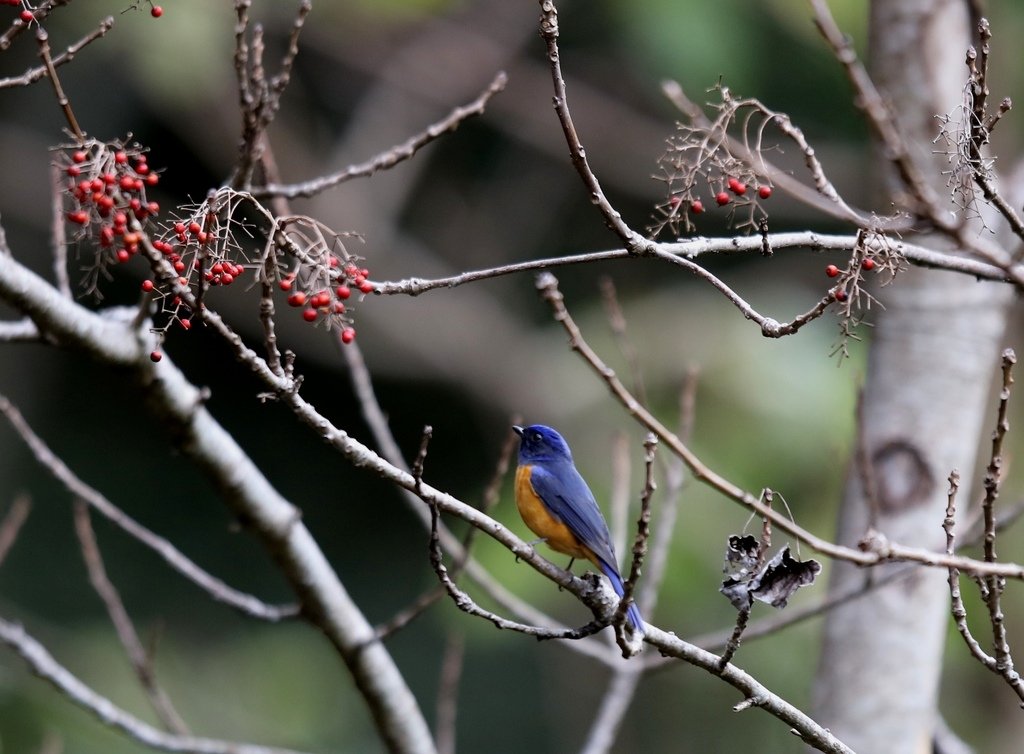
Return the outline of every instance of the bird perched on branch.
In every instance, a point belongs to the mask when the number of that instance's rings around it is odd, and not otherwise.
[[[543,424],[525,427],[512,427],[521,439],[515,482],[515,497],[518,509],[526,525],[550,547],[560,553],[590,561],[605,575],[620,598],[625,593],[607,525],[589,487],[575,467],[568,444],[556,430]],[[643,634],[644,624],[635,604],[630,604],[627,613],[628,621],[637,633]]]

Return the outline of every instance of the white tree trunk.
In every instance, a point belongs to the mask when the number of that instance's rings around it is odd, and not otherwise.
[[[839,541],[854,546],[872,526],[893,541],[938,549],[945,547],[942,529],[949,473],[959,469],[962,481],[961,507],[967,504],[983,426],[995,416],[988,398],[993,370],[998,366],[1010,289],[946,272],[911,270],[885,291],[885,308],[872,335],[859,441],[867,459],[868,485],[856,463],[851,465],[839,520]],[[832,612],[826,620],[824,642],[815,688],[816,718],[859,754],[929,754],[937,712],[938,686],[949,611],[949,597],[945,571],[923,568],[915,574]],[[967,72],[963,57],[971,40],[967,3],[957,0],[875,0],[871,7],[870,69],[934,188],[945,195],[944,159],[931,155],[938,126],[935,116],[948,113],[961,103]],[[842,589],[869,576],[854,567],[838,564],[833,572],[832,589]],[[895,185],[888,175],[891,196]],[[874,487],[874,500],[865,490]]]

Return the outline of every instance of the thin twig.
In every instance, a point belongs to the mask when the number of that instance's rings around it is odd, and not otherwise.
[[[251,616],[271,621],[277,621],[296,616],[299,608],[292,605],[277,606],[268,604],[250,595],[234,589],[201,568],[183,554],[167,540],[138,523],[96,490],[77,477],[31,428],[21,414],[6,397],[0,395],[0,410],[32,452],[38,462],[74,496],[80,498],[128,534],[157,553],[176,571],[200,587],[215,599]]]
[[[167,730],[178,735],[189,735],[189,729],[166,693],[157,681],[153,664],[137,633],[118,591],[108,577],[90,520],[88,505],[79,499],[73,505],[75,528],[91,584],[103,602],[120,641],[125,650],[133,669],[155,712]]]
[[[854,208],[845,202],[825,175],[823,167],[812,152],[808,157],[809,144],[801,148],[816,185],[812,188],[796,178],[789,171],[781,169],[765,159],[763,153],[754,156],[743,142],[725,132],[724,137],[730,152],[738,155],[753,168],[762,167],[771,184],[791,195],[799,201],[836,219],[853,222],[861,227],[871,227],[886,231],[907,230],[910,226],[909,218],[903,214],[890,217],[879,217],[867,212]],[[704,130],[710,129],[713,124],[702,108],[688,98],[678,82],[669,80],[662,83],[661,88],[666,97],[684,114],[694,127]],[[823,183],[827,188],[822,191]]]
[[[20,493],[14,500],[0,524],[0,564],[1,566],[14,544],[23,525],[27,519],[32,507],[31,499],[26,495]]]
[[[456,728],[458,708],[458,690],[461,677],[465,652],[465,641],[462,634],[453,632],[448,637],[442,657],[440,680],[437,695],[436,712],[435,741],[438,754],[456,754]]]
[[[655,435],[686,463],[696,479],[763,518],[770,518],[774,525],[824,555],[863,566],[871,566],[886,562],[917,562],[935,567],[947,567],[951,565],[978,575],[999,575],[1024,581],[1024,566],[1018,564],[990,563],[960,556],[953,556],[924,549],[909,547],[890,541],[880,532],[872,531],[859,543],[859,549],[842,546],[813,534],[774,510],[765,506],[759,498],[744,490],[708,467],[680,439],[640,404],[583,338],[582,334],[567,310],[556,278],[551,273],[543,273],[537,277],[536,286],[551,307],[554,318],[566,330],[571,346],[606,384],[612,394],[630,415]]]
[[[52,66],[56,68],[72,61],[77,53],[86,46],[97,39],[104,36],[114,26],[114,17],[107,17],[100,23],[99,27],[83,37],[77,42],[67,47],[64,52],[52,59]],[[48,68],[45,64],[30,69],[20,76],[4,78],[0,78],[0,89],[29,85],[47,75]],[[2,41],[0,41],[0,50],[4,49]]]
[[[466,120],[474,116],[482,115],[491,98],[503,90],[507,83],[507,74],[499,72],[485,90],[472,102],[454,109],[442,119],[430,125],[419,133],[364,162],[352,165],[334,173],[301,183],[283,184],[269,182],[265,185],[252,188],[251,192],[256,198],[281,197],[288,199],[311,197],[351,179],[371,176],[382,170],[387,170],[404,161],[412,158],[422,148],[447,133],[453,132]]]
[[[638,353],[628,336],[626,319],[619,302],[613,278],[605,274],[600,280],[600,286],[603,302],[605,306],[607,318],[621,353],[629,368],[633,385],[633,392],[643,405],[647,405],[647,397]]]
[[[600,211],[607,225],[623,242],[631,254],[645,253],[650,243],[627,225],[605,195],[597,178],[591,169],[583,146],[578,136],[568,105],[565,83],[560,64],[558,11],[553,0],[541,0],[540,33],[546,44],[554,90],[554,106],[568,146],[573,165],[585,185],[591,201]]]
[[[578,639],[592,635],[605,627],[608,623],[595,620],[579,628],[560,631],[525,624],[504,618],[479,606],[469,595],[458,587],[450,577],[444,564],[438,532],[438,521],[440,516],[438,507],[431,499],[427,499],[431,514],[430,547],[430,563],[436,575],[457,607],[468,614],[488,620],[498,628],[516,631],[540,639]]]
[[[21,626],[0,617],[0,640],[20,655],[36,675],[50,683],[70,701],[89,712],[105,724],[124,732],[133,739],[149,747],[163,751],[197,754],[301,754],[295,750],[269,747],[246,743],[171,734],[162,731],[141,720],[119,707],[84,683],[56,661],[46,648],[26,632]]]
[[[654,476],[654,468],[658,439],[653,433],[649,433],[644,441],[645,459],[645,480],[640,500],[641,508],[637,523],[636,533],[632,549],[632,558],[628,576],[623,585],[623,595],[613,620],[614,625],[620,625],[633,599],[633,594],[642,571],[650,536],[651,501],[657,486]],[[627,648],[623,646],[623,651],[627,653]]]
[[[51,58],[48,33],[41,26],[37,32],[36,37],[47,74],[55,91],[58,103],[61,108],[68,123],[69,128],[79,143],[85,142],[85,135],[81,130],[71,107],[69,98],[64,92],[57,74],[53,59]]]

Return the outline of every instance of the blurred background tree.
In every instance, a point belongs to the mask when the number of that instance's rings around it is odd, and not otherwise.
[[[452,2],[319,3],[306,28],[290,86],[270,135],[283,181],[298,181],[357,163],[405,139],[480,92],[500,68],[510,80],[484,113],[394,169],[294,203],[292,208],[363,239],[349,242],[379,280],[426,277],[620,245],[602,226],[567,159],[533,4],[482,0]],[[645,227],[665,188],[650,178],[679,115],[659,90],[661,79],[677,79],[694,98],[722,80],[738,94],[755,96],[799,123],[847,200],[884,213],[889,205],[866,168],[871,147],[845,78],[802,7],[780,2],[705,2],[563,3],[562,54],[581,138],[611,200],[635,229]],[[695,278],[670,274],[657,261],[627,260],[575,267],[559,277],[590,340],[606,354],[616,351],[599,296],[602,276],[614,280],[641,361],[651,407],[671,424],[684,370],[701,369],[693,447],[746,489],[781,489],[802,527],[831,534],[855,427],[854,403],[867,352],[859,343],[839,370],[829,353],[838,336],[834,320],[818,320],[793,339],[768,340]],[[433,427],[427,480],[466,501],[480,501],[513,415],[557,426],[571,440],[578,464],[603,504],[610,494],[612,447],[623,434],[634,458],[631,488],[639,489],[642,435],[573,355],[526,274],[416,297],[369,297],[357,305],[358,339],[404,457],[413,458],[425,423]],[[96,530],[109,571],[143,635],[155,644],[158,675],[193,730],[316,751],[379,751],[373,724],[328,645],[305,624],[256,625],[213,603],[137,543],[97,519]],[[46,25],[56,50],[113,13],[116,28],[60,72],[80,122],[98,139],[133,137],[150,148],[149,164],[165,168],[154,196],[165,208],[200,200],[230,174],[237,155],[238,109],[231,60],[234,13],[229,3],[169,0],[159,20],[115,2],[92,0],[52,14]],[[91,484],[227,582],[273,602],[292,598],[278,571],[140,405],[138,390],[104,367],[41,344],[5,345],[0,386],[59,455]],[[198,329],[170,334],[165,349],[192,380],[210,388],[210,408],[283,495],[292,500],[368,619],[383,622],[437,582],[426,557],[426,535],[391,485],[340,460],[280,406],[254,400],[262,388],[216,338]],[[586,735],[607,671],[558,646],[495,630],[443,601],[386,643],[428,717],[432,717],[446,646],[454,634],[464,641],[457,730],[460,751],[575,751]],[[67,666],[127,709],[151,719],[102,605],[87,585],[66,492],[41,472],[13,432],[0,431],[0,485],[7,502],[23,491],[34,504],[22,534],[0,569],[0,611],[26,623]],[[795,751],[798,744],[784,726],[764,715],[732,716],[736,692],[681,664],[644,678],[617,745],[620,751]],[[50,276],[50,164],[65,123],[46,82],[0,92],[0,219],[16,258]],[[686,488],[663,594],[651,621],[685,638],[732,625],[735,610],[717,593],[724,539],[746,524],[746,514],[697,484]],[[147,749],[109,730],[30,677],[16,656],[0,653],[0,738],[4,751],[135,752]],[[959,734],[985,752],[1016,752],[1023,728],[1012,696],[950,640],[942,711]],[[706,265],[762,310],[792,312],[825,293],[824,260],[807,252],[713,258]],[[369,437],[338,350],[326,335],[284,310],[277,334],[297,355],[306,398],[355,437]],[[739,662],[786,699],[807,710],[821,624],[813,621],[743,647]],[[483,537],[475,553],[511,589],[572,625],[586,621],[586,610]],[[839,229],[780,193],[771,199],[772,229]],[[252,10],[266,28],[269,59],[281,55],[294,13],[292,3],[265,3]],[[1023,75],[1009,41],[992,52],[996,96],[1021,94]],[[219,303],[243,337],[259,340],[254,291]],[[126,268],[103,286],[104,304],[136,304],[143,271]],[[865,53],[867,3],[834,1],[831,10]],[[1024,31],[1024,8],[1004,2],[989,10],[999,39],[1014,40]],[[38,65],[37,48],[26,36],[0,56],[5,76]],[[526,538],[506,482],[493,515]],[[1012,125],[996,134],[995,154],[1019,155],[1021,130]],[[1005,560],[1024,560],[1019,538],[1010,536],[999,551]],[[729,232],[710,212],[698,232],[710,236]],[[1008,603],[1007,623],[1018,637],[1022,610]],[[801,155],[778,154],[779,164],[798,170]]]

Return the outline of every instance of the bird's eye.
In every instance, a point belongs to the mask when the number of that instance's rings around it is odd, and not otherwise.
[[[542,435],[538,432],[534,432],[531,436],[531,441],[537,443],[539,443],[542,439]]]

